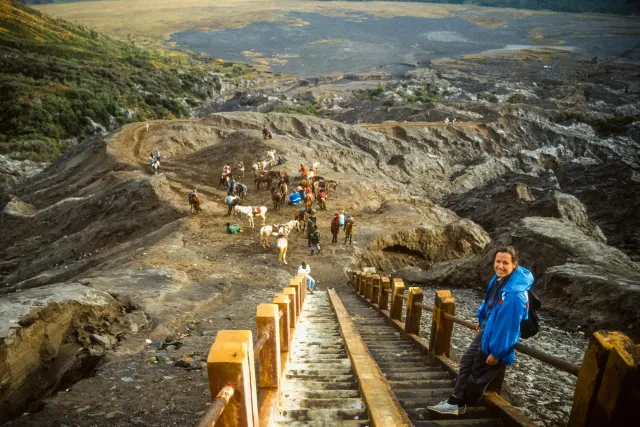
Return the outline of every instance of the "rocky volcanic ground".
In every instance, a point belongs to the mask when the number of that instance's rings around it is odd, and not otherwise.
[[[10,163],[1,196],[0,308],[0,419],[19,417],[10,425],[192,425],[210,399],[201,364],[218,329],[253,328],[254,307],[286,283],[301,260],[309,260],[321,287],[346,292],[342,270],[366,264],[424,286],[454,289],[462,315],[472,319],[479,293],[491,274],[491,257],[497,245],[515,244],[522,253],[522,264],[534,271],[543,305],[544,330],[533,343],[578,364],[589,332],[601,328],[621,329],[637,340],[640,336],[640,258],[638,226],[640,195],[639,65],[633,55],[605,63],[542,50],[485,58],[441,61],[412,72],[406,80],[392,80],[383,75],[293,81],[282,87],[265,85],[212,100],[201,119],[160,122],[127,125],[116,132],[84,141],[37,175],[22,179]],[[243,233],[233,236],[224,234],[224,192],[217,183],[223,164],[263,160],[270,148],[288,158],[284,168],[295,176],[298,164],[321,161],[321,174],[340,183],[329,196],[329,211],[318,214],[325,247],[323,256],[309,258],[304,237],[293,235],[290,245],[290,265],[278,264],[276,251],[259,246],[258,228],[250,230],[242,217]],[[508,374],[510,398],[543,425],[564,425],[570,403],[573,379],[543,367],[524,356]],[[352,247],[326,245],[334,208],[343,208],[356,217],[356,239]],[[293,206],[273,212],[267,190],[255,190],[250,170],[242,181],[250,186],[246,204],[268,206],[268,223],[292,220]],[[324,107],[322,118],[259,113],[278,103],[316,102]],[[191,216],[185,196],[196,187],[203,201],[203,214]],[[150,175],[145,158],[158,148],[163,156],[160,176]],[[426,122],[418,126],[393,122],[372,130],[353,124],[386,120]],[[268,125],[275,139],[263,142],[260,129]],[[453,347],[460,352],[466,337],[460,332]],[[442,120],[456,117],[462,123],[446,126]],[[553,59],[553,70],[542,68]]]

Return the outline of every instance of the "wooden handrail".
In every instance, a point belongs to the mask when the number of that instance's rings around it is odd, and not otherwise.
[[[204,415],[198,425],[198,427],[213,427],[222,413],[223,413],[225,407],[233,396],[235,391],[232,386],[224,386],[217,395]]]

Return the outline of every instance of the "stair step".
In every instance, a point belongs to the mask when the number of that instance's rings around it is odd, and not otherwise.
[[[451,378],[446,380],[419,380],[413,381],[409,380],[401,381],[397,381],[393,380],[389,381],[393,389],[403,390],[410,389],[427,389],[446,388],[456,384]]]
[[[487,408],[483,407],[466,407],[466,413],[458,416],[446,415],[428,411],[426,407],[428,406],[435,405],[441,401],[439,400],[434,400],[433,402],[425,403],[423,407],[409,408],[407,412],[412,419],[419,420],[441,420],[462,419],[467,420],[486,419],[493,418],[493,416]]]
[[[281,396],[281,402],[284,398],[305,399],[346,399],[359,397],[359,391],[355,388],[351,390],[307,390],[309,391],[301,390],[294,390],[282,391]]]
[[[414,421],[413,423],[415,427],[485,427],[495,427],[500,425],[497,419],[481,419],[477,420],[465,419],[448,419],[446,420],[438,420],[418,421]]]
[[[305,399],[289,398],[285,400],[281,400],[280,408],[289,410],[296,409],[323,409],[346,410],[354,409],[361,410],[366,409],[362,399],[358,398],[346,398],[348,399],[340,398],[318,399]]]
[[[397,372],[389,373],[385,372],[385,376],[390,380],[398,381],[401,380],[452,380],[450,376],[447,372],[442,371],[436,372],[423,372]]]
[[[365,409],[347,409],[343,410],[325,409],[298,409],[288,410],[280,410],[276,418],[276,422],[282,423],[292,421],[317,422],[322,421],[327,422],[332,421],[338,425],[344,420],[359,420],[367,418],[367,414]]]

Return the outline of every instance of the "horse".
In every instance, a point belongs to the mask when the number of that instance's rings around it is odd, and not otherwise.
[[[199,196],[194,194],[195,195],[190,196],[189,199],[189,203],[191,208],[191,212],[194,213],[195,212],[196,214],[201,212],[200,204],[200,200]]]
[[[345,223],[344,227],[345,237],[345,244],[346,244],[348,240],[351,245],[352,243],[352,237],[354,229],[354,222],[353,218],[349,218]]]
[[[267,169],[267,167],[271,164],[267,161],[260,161],[262,162],[257,162],[252,165],[252,169],[255,176],[257,176]]]
[[[272,179],[278,179],[282,178],[281,173],[280,171],[272,170],[266,172],[266,175]]]
[[[279,254],[279,260],[283,261],[285,265],[286,263],[287,265],[286,257],[288,246],[288,242],[287,238],[283,235],[282,234],[278,236],[276,243],[276,244]]]
[[[254,228],[254,217],[259,216],[263,218],[262,225],[264,226],[266,222],[266,217],[267,207],[265,206],[256,207],[246,206],[236,206],[236,215],[242,214],[246,215],[249,221],[251,228]]]
[[[269,161],[268,159],[270,165],[273,166],[277,163],[276,160],[276,151],[275,149],[273,150],[267,151],[267,156],[269,157]]]
[[[264,226],[260,229],[260,233],[261,243],[264,249],[265,248],[270,247],[269,240],[269,238],[274,229],[275,228],[271,225],[267,226]]]
[[[313,203],[315,200],[315,196],[314,198],[313,194],[308,194],[305,200],[305,207],[309,210],[313,207]]]
[[[227,174],[222,172],[219,184],[219,186],[227,189],[230,181],[230,175]]]
[[[237,183],[235,188],[235,192],[238,197],[239,195],[240,200],[242,201],[245,195],[246,197],[247,193],[247,186],[243,184],[239,183]]]
[[[298,223],[298,230],[304,231],[306,227],[306,221],[308,213],[308,210],[304,209],[300,210],[300,208],[296,213],[294,218]]]
[[[330,190],[334,191],[336,190],[339,183],[335,181],[331,180],[327,181],[326,182],[327,193],[329,189]]]
[[[259,191],[261,183],[265,183],[268,188],[272,181],[272,178],[266,174],[262,173],[262,174],[256,176],[255,179],[256,187]]]
[[[296,220],[293,220],[289,221],[283,225],[282,226],[282,231],[285,237],[289,237],[288,236],[292,230],[297,229],[295,230],[299,230],[299,222]]]
[[[280,207],[281,195],[278,190],[274,189],[272,189],[272,198],[273,206],[274,210],[279,210]]]

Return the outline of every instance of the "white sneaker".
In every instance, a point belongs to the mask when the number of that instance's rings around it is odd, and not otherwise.
[[[447,399],[434,406],[429,406],[426,408],[430,411],[442,414],[452,415],[456,415],[456,416],[464,414],[466,411],[466,406],[460,407],[458,405],[454,405],[448,404]]]

